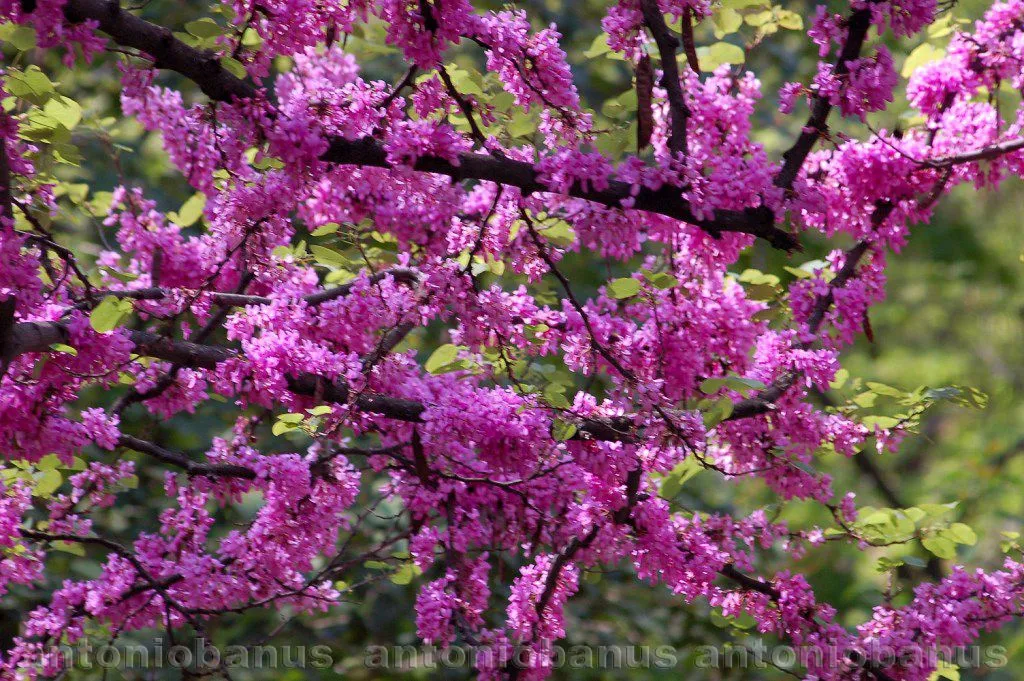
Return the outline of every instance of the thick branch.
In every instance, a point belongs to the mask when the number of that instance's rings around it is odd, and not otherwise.
[[[13,221],[13,197],[11,185],[11,177],[6,140],[0,140],[0,218],[4,218]],[[0,116],[7,116],[3,112]]]
[[[594,202],[610,208],[621,208],[623,201],[633,198],[632,209],[659,214],[692,224],[714,235],[724,232],[734,232],[750,234],[766,240],[775,248],[790,250],[800,247],[795,236],[776,227],[772,212],[766,208],[751,208],[740,211],[716,211],[712,219],[700,219],[695,216],[688,202],[681,198],[679,188],[666,186],[656,190],[641,188],[634,197],[631,185],[613,178],[605,189],[598,189],[575,184],[567,191],[568,196]],[[455,165],[444,159],[422,156],[413,166],[415,170],[445,175],[458,179],[472,179],[488,181],[520,189],[524,194],[552,192],[539,181],[537,172],[531,164],[516,160],[466,152],[459,157],[459,164]],[[334,163],[389,168],[384,148],[376,141],[368,138],[353,141],[335,137],[323,159]]]
[[[676,54],[680,42],[670,31],[666,24],[657,0],[642,0],[641,7],[645,23],[653,36],[659,52],[662,71],[661,85],[665,88],[669,102],[670,114],[670,130],[668,144],[670,151],[677,154],[687,154],[687,121],[691,113],[686,104],[681,85]]]
[[[212,99],[223,101],[254,98],[257,90],[249,83],[236,77],[222,67],[218,58],[213,54],[192,48],[175,38],[169,29],[153,24],[122,10],[117,0],[72,0],[65,5],[64,9],[67,19],[74,23],[90,20],[98,22],[100,29],[122,46],[131,47],[155,58],[157,67],[172,70],[195,82],[204,93]]]
[[[179,41],[165,28],[152,24],[121,10],[114,0],[70,0],[65,6],[65,12],[70,21],[96,20],[103,31],[119,44],[135,48],[154,57],[157,66],[175,71],[194,81],[207,96],[218,101],[256,97],[256,90],[251,84],[228,73],[213,55],[190,47]],[[697,219],[678,187],[664,187],[658,190],[641,189],[633,198],[631,185],[613,179],[605,190],[595,190],[576,184],[567,192],[568,196],[595,202],[610,208],[620,208],[624,200],[635,198],[634,209],[663,215],[695,225],[714,235],[724,232],[747,233],[764,239],[777,248],[788,250],[798,248],[797,238],[775,226],[773,213],[765,208],[716,212],[711,219]],[[457,165],[440,158],[423,157],[414,165],[415,170],[446,175],[457,180],[473,179],[490,181],[516,187],[525,193],[550,192],[539,180],[532,164],[481,154],[467,153],[460,155]],[[389,167],[383,147],[370,137],[357,140],[334,138],[323,157],[325,161],[346,165]],[[662,66],[673,69],[676,94],[669,97],[681,102],[682,95],[674,56]]]

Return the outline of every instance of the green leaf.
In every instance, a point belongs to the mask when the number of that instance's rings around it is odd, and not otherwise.
[[[520,109],[516,109],[512,114],[506,126],[507,132],[513,137],[524,137],[532,135],[536,131],[539,121],[539,116],[534,112],[524,112]]]
[[[177,213],[172,211],[168,213],[168,216],[174,224],[183,227],[187,227],[192,225],[202,216],[206,201],[206,196],[201,193],[196,193],[183,203],[181,207]]]
[[[309,250],[314,257],[317,263],[324,266],[334,268],[344,268],[348,263],[345,257],[339,252],[333,249],[324,246],[316,245],[310,245]]]
[[[60,343],[55,343],[50,346],[50,349],[54,351],[74,356],[77,356],[78,352],[75,348],[66,344]]]
[[[224,57],[219,61],[222,67],[237,78],[242,79],[246,78],[247,74],[247,71],[243,63],[232,57]]]
[[[242,41],[243,46],[252,48],[258,47],[263,43],[262,39],[257,31],[251,28],[247,28],[243,34]]]
[[[954,559],[956,556],[955,544],[951,540],[938,536],[923,538],[921,542],[924,548],[936,556],[943,559]]]
[[[780,282],[779,276],[765,273],[756,269],[748,268],[741,273],[738,278],[740,282],[756,285],[778,286]]]
[[[567,247],[573,244],[576,237],[575,232],[568,223],[563,220],[555,220],[549,224],[539,232],[542,237],[557,246],[562,247]]]
[[[50,469],[43,472],[36,482],[33,492],[35,496],[46,498],[51,496],[61,485],[63,481],[63,477],[58,469]]]
[[[721,388],[725,386],[726,382],[725,378],[710,378],[703,380],[699,387],[702,393],[709,395],[717,393]]]
[[[91,214],[97,217],[105,216],[109,213],[113,198],[112,192],[102,191],[93,193],[93,199],[88,203],[88,208]]]
[[[610,48],[607,42],[607,34],[602,32],[595,38],[588,49],[584,53],[584,57],[591,59],[604,55],[610,52]]]
[[[104,298],[90,314],[90,326],[98,333],[106,333],[118,327],[131,313],[134,308],[129,300],[120,300],[111,296]]]
[[[748,25],[756,27],[763,27],[776,23],[776,14],[770,9],[766,9],[761,11],[745,15],[745,20]]]
[[[27,25],[10,23],[6,23],[0,26],[0,42],[12,45],[19,52],[29,50],[35,48],[37,44],[37,31],[32,27]]]
[[[745,53],[742,47],[726,42],[718,42],[709,46],[698,48],[697,51],[700,67],[702,71],[713,71],[723,64],[742,64],[745,60]]]
[[[725,379],[726,385],[731,389],[743,395],[744,397],[748,396],[750,392],[755,391],[765,390],[768,386],[762,382],[755,379],[751,379],[732,375]]]
[[[702,466],[696,458],[691,456],[675,466],[663,479],[660,486],[659,495],[666,500],[671,500],[678,494],[684,484],[703,470]]]
[[[940,659],[937,662],[936,670],[928,677],[928,681],[938,681],[941,679],[946,679],[949,681],[960,681],[961,677],[959,667],[955,665]]]
[[[58,456],[52,453],[45,456],[36,463],[36,468],[41,471],[53,470],[61,466],[61,462]]]
[[[863,425],[870,430],[877,426],[879,428],[885,430],[892,429],[899,425],[900,421],[897,419],[892,417],[879,415],[870,415],[864,417],[861,421]]]
[[[50,548],[59,551],[82,557],[86,556],[85,548],[81,543],[58,540],[50,543]]]
[[[104,273],[122,282],[127,283],[137,280],[140,276],[138,274],[132,273],[121,272],[106,266],[100,266],[99,269]]]
[[[9,94],[42,107],[56,93],[54,85],[40,69],[33,65],[22,71],[10,69],[6,74],[5,88]]]
[[[677,278],[671,274],[663,272],[659,273],[651,273],[645,272],[644,275],[654,287],[663,290],[673,288],[679,284],[679,282]]]
[[[830,384],[830,389],[835,390],[841,389],[845,384],[849,378],[849,371],[845,369],[838,369],[833,380]]]
[[[484,88],[484,83],[482,75],[474,69],[470,70],[456,65],[448,65],[446,69],[454,87],[460,93],[482,97],[486,95]]]
[[[977,535],[971,527],[963,523],[958,522],[953,524],[942,533],[944,536],[959,544],[971,545],[972,547],[977,541]]]
[[[571,405],[565,394],[566,386],[558,383],[551,383],[543,390],[543,395],[548,404],[555,408],[568,409]]]
[[[277,420],[272,427],[272,434],[275,436],[280,436],[286,433],[297,429],[299,427],[295,424]]]
[[[425,370],[432,374],[443,373],[442,370],[456,360],[459,351],[459,347],[451,344],[446,344],[437,348],[430,356],[427,360],[424,366]]]
[[[73,130],[81,120],[82,116],[82,109],[80,105],[70,98],[59,95],[48,100],[42,109],[44,113],[68,130]]]
[[[767,7],[771,5],[765,0],[723,0],[722,5],[725,7],[735,9],[745,9],[755,7]]]
[[[729,7],[724,6],[715,12],[712,19],[714,27],[715,38],[720,39],[737,31],[743,25],[743,18],[737,11]]]
[[[625,299],[636,295],[641,289],[641,281],[631,278],[619,278],[610,281],[607,287],[608,292],[614,299]]]
[[[728,418],[732,413],[735,405],[729,397],[725,396],[715,401],[709,410],[704,413],[703,418],[706,428],[712,428]]]
[[[908,79],[918,68],[928,63],[944,58],[945,54],[945,50],[928,43],[923,43],[910,52],[903,64],[901,71],[901,76]]]
[[[390,577],[391,581],[398,585],[406,585],[412,582],[413,579],[421,573],[421,571],[415,563],[410,562],[403,565]]]
[[[185,24],[186,31],[193,36],[205,39],[218,37],[224,34],[224,29],[209,18],[202,18],[197,20],[191,21]]]
[[[785,29],[792,30],[802,30],[804,26],[802,16],[790,10],[780,9],[776,12],[776,17],[780,26]]]
[[[335,233],[339,230],[340,226],[338,223],[330,222],[332,223],[327,223],[317,228],[311,232],[311,236],[317,237],[329,235]]]
[[[866,387],[879,395],[897,398],[903,397],[906,393],[896,388],[882,383],[869,381],[865,383]]]
[[[576,425],[560,419],[555,419],[552,423],[552,437],[557,441],[566,441],[571,439],[579,431]]]

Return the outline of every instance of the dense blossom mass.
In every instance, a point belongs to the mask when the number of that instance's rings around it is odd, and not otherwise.
[[[943,56],[914,70],[904,88],[918,121],[904,131],[878,130],[859,139],[832,132],[840,117],[854,125],[893,102],[901,79],[884,38],[913,36],[941,19],[934,0],[855,0],[840,14],[820,7],[806,32],[821,57],[817,72],[766,93],[755,74],[724,64],[702,72],[693,42],[694,22],[710,21],[718,6],[695,0],[622,0],[608,7],[599,42],[636,73],[639,153],[617,154],[578,91],[557,26],[539,26],[525,10],[481,11],[466,0],[353,0],[341,3],[232,0],[217,8],[218,35],[196,48],[108,0],[0,0],[4,21],[33,30],[37,47],[59,51],[68,66],[100,59],[116,45],[122,113],[161,137],[167,156],[197,195],[192,220],[162,211],[143,186],[118,186],[98,214],[106,238],[91,255],[68,251],[47,231],[60,201],[31,112],[71,109],[37,69],[7,65],[0,116],[0,451],[19,466],[0,483],[0,591],[42,584],[50,552],[79,544],[105,558],[95,578],[65,581],[23,619],[20,635],[0,659],[4,678],[46,678],[60,673],[55,644],[77,641],[100,623],[106,632],[196,627],[225,613],[263,607],[324,612],[343,599],[349,573],[371,559],[415,574],[417,634],[440,646],[466,640],[497,653],[480,659],[481,679],[543,679],[551,672],[550,643],[566,635],[564,614],[588,569],[619,564],[686,603],[700,599],[795,644],[840,652],[806,668],[807,679],[926,680],[935,660],[899,661],[877,653],[883,647],[964,645],[1020,613],[1024,566],[1010,558],[994,572],[959,568],[935,583],[920,584],[908,605],[880,604],[864,624],[848,628],[797,572],[759,573],[759,554],[778,548],[798,556],[829,539],[863,547],[874,542],[853,498],[815,468],[821,455],[853,456],[869,439],[881,451],[898,446],[914,419],[865,419],[855,409],[823,408],[814,395],[841,379],[840,351],[870,329],[868,309],[883,298],[887,259],[958,183],[989,189],[1024,171],[1024,0],[995,2],[981,20],[954,33]],[[683,508],[671,501],[684,476],[700,470],[729,481],[759,478],[779,500],[806,499],[830,511],[828,526],[790,527],[762,509],[741,517]],[[126,544],[108,539],[101,512],[137,481],[142,468],[161,470],[167,503],[153,527]],[[233,415],[229,430],[205,435],[205,455],[175,451],[126,426],[146,414],[163,421],[209,410]],[[744,252],[775,247],[794,253],[816,238],[853,245],[796,269],[792,281],[736,266]],[[374,28],[408,65],[390,82],[368,79],[343,38]],[[352,556],[342,538],[359,532],[364,512],[386,502],[400,509],[391,538],[365,556]],[[756,140],[761,98],[800,121],[797,139],[780,159]],[[592,292],[564,273],[578,253],[594,253],[626,273]],[[225,522],[226,510],[256,496],[260,507],[245,523]],[[488,77],[482,81],[448,58],[453,49],[473,54]],[[166,83],[169,69],[194,82],[204,95],[189,98]],[[443,343],[427,359],[414,349],[440,331]],[[535,126],[527,137],[508,131],[526,119]]]

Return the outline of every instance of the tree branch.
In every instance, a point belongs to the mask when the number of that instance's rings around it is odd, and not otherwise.
[[[1017,138],[981,148],[970,152],[933,159],[923,160],[922,164],[932,168],[946,168],[964,163],[991,160],[1010,153],[1024,149],[1024,138]]]
[[[146,331],[129,331],[129,338],[136,346],[136,353],[168,361],[188,367],[212,370],[221,362],[237,356],[237,352],[227,347],[174,340]],[[31,322],[15,324],[12,336],[12,357],[26,353],[49,351],[51,344],[67,342],[68,338],[67,328],[61,322]],[[360,410],[411,423],[423,422],[422,415],[427,407],[422,403],[363,390],[355,396],[353,404]],[[627,442],[636,441],[636,432],[629,416],[619,417],[579,419],[574,439]],[[349,387],[341,380],[332,381],[313,374],[303,374],[297,377],[287,376],[289,388],[294,393],[343,404],[348,403],[351,395]]]
[[[7,140],[0,140],[0,218],[2,218],[13,221],[14,217],[13,212],[13,197],[11,183],[10,163],[8,157],[7,144]],[[0,116],[5,116],[8,114],[0,112]]]
[[[662,71],[661,85],[665,88],[669,102],[670,114],[670,130],[668,146],[672,153],[685,155],[687,151],[687,122],[690,114],[681,85],[676,53],[680,43],[667,26],[657,0],[641,0],[641,6],[644,22],[652,34],[659,52]]]
[[[783,154],[784,164],[775,179],[776,186],[790,190],[804,162],[818,139],[827,128],[827,120],[832,108],[829,98],[819,94],[814,97],[811,107],[811,113],[800,135],[792,147]],[[849,62],[858,58],[871,24],[871,7],[865,7],[852,13],[848,19],[848,33],[834,71],[835,77],[841,80],[849,74]]]
[[[251,480],[258,476],[255,471],[244,466],[229,464],[200,463],[193,461],[183,454],[162,448],[155,444],[129,435],[121,435],[117,442],[119,446],[146,454],[164,462],[183,469],[190,476],[227,477],[246,479]]]
[[[253,85],[228,73],[214,55],[190,47],[175,38],[168,29],[152,24],[121,9],[115,0],[69,0],[65,6],[65,14],[70,21],[77,22],[92,18],[118,44],[136,48],[155,58],[157,66],[175,71],[194,81],[207,96],[214,100],[227,102],[255,97],[257,92]],[[594,202],[615,209],[621,208],[624,200],[633,199],[632,209],[663,215],[692,224],[716,236],[723,232],[745,233],[764,239],[775,248],[790,250],[800,248],[795,236],[775,226],[773,212],[764,207],[735,211],[717,211],[711,219],[697,219],[678,187],[663,187],[657,190],[642,188],[634,197],[631,185],[613,178],[606,189],[598,190],[576,184],[569,189],[567,196]],[[490,181],[518,188],[525,194],[540,192],[553,193],[538,180],[537,170],[529,163],[473,153],[460,154],[458,163],[432,157],[421,157],[414,166],[414,170],[445,175],[457,180],[472,179]],[[334,137],[322,160],[337,164],[390,168],[385,152],[380,143],[371,138],[352,140]],[[662,67],[674,69],[677,104],[683,100],[673,51],[673,57]]]

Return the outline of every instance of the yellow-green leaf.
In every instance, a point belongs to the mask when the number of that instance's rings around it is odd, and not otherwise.
[[[60,472],[54,468],[44,471],[36,482],[34,489],[34,495],[41,497],[50,497],[62,484],[63,478]]]
[[[608,292],[613,298],[620,299],[625,299],[636,295],[641,289],[641,282],[632,278],[620,278],[612,280],[607,287]]]
[[[0,41],[9,44],[19,51],[24,51],[35,48],[37,44],[37,34],[34,28],[27,25],[10,23],[6,23],[0,26]]]
[[[915,48],[907,57],[901,69],[901,75],[905,78],[909,77],[920,67],[927,63],[941,59],[945,56],[945,50],[928,43],[924,43]]]
[[[68,130],[74,129],[82,119],[82,110],[80,105],[72,99],[62,96],[58,96],[47,101],[43,108],[45,114],[62,125]]]
[[[309,248],[316,261],[323,266],[341,268],[347,264],[345,257],[340,253],[330,248],[318,245],[311,245]]]
[[[246,67],[238,60],[232,57],[223,57],[220,62],[222,67],[237,78],[244,79],[247,75]]]
[[[185,28],[188,33],[198,38],[213,38],[223,35],[224,29],[209,18],[202,18],[197,20],[191,21],[185,24]]]
[[[446,366],[454,362],[457,357],[459,348],[451,344],[446,344],[437,348],[431,355],[425,363],[424,368],[430,373],[437,373]]]
[[[725,42],[717,42],[710,46],[699,48],[697,51],[701,70],[706,71],[713,71],[723,64],[742,64],[745,60],[745,52],[741,47]]]
[[[118,327],[133,309],[131,302],[126,300],[122,300],[112,297],[105,297],[90,314],[90,324],[94,331],[101,333],[106,333]]]
[[[196,193],[182,204],[178,212],[169,212],[168,216],[174,224],[183,227],[188,227],[195,223],[202,215],[206,202],[206,198],[204,194],[200,193]]]

